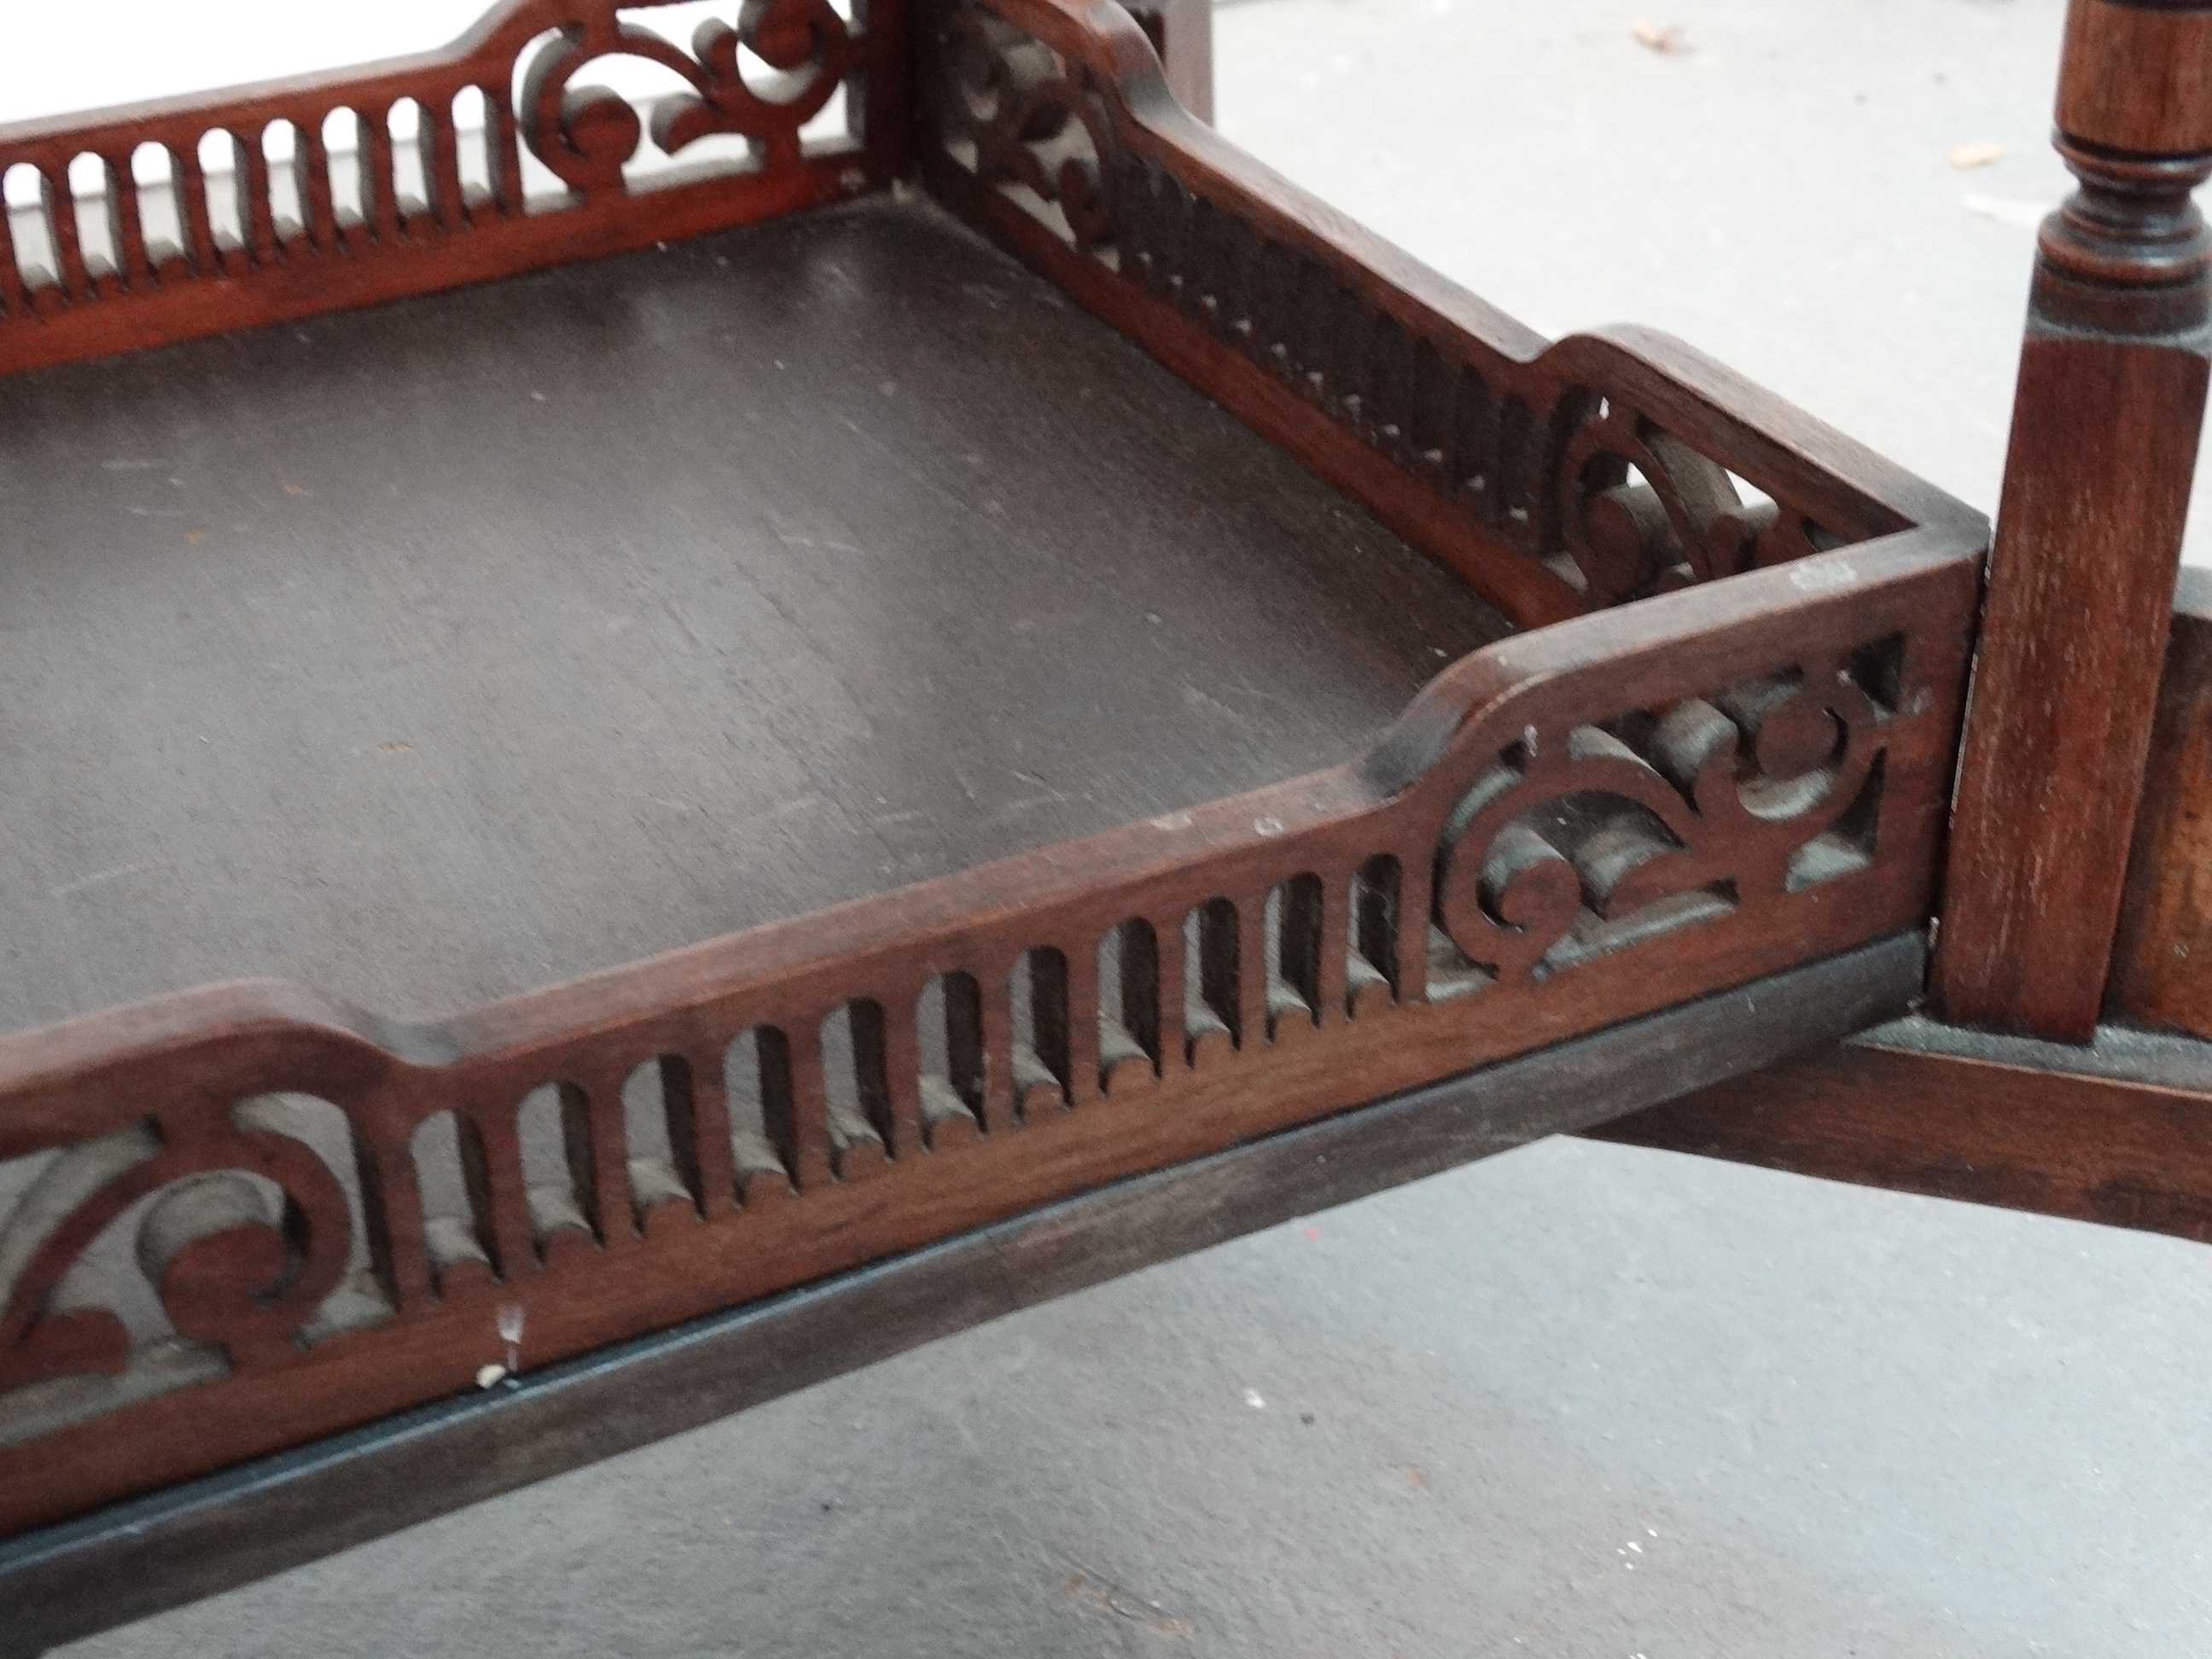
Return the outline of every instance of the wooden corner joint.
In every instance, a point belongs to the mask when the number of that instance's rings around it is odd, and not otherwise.
[[[1160,100],[1158,64],[1126,14],[1061,0],[946,0],[921,21],[928,176],[946,198],[1287,447],[1547,627],[1446,669],[1370,759],[401,1032],[239,991],[0,1041],[0,1159],[47,1158],[0,1241],[0,1534],[594,1348],[1919,926],[1929,904],[1976,605],[1979,526],[1915,520],[1862,459],[1806,422],[1749,414],[1704,371],[1670,373],[1662,346],[1538,340],[1322,213]],[[145,1199],[130,1260],[171,1328],[150,1342],[100,1309],[58,1310],[63,1279]],[[545,83],[524,101],[582,155],[580,190],[615,200],[628,125]],[[805,56],[806,5],[747,7],[766,56]]]

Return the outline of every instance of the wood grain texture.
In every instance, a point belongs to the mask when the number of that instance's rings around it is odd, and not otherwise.
[[[2166,55],[2185,46],[2155,33],[2171,24],[2197,30],[2205,14],[2075,0],[2062,78],[2059,148],[2081,186],[2042,228],[1954,821],[1934,988],[1949,1019],[2075,1042],[2087,1040],[2102,1006],[2135,808],[2141,788],[2204,404],[2212,327],[2212,240],[2190,193],[2212,173],[2212,93],[2199,40],[2189,67]]]
[[[1978,570],[1972,544],[1921,532],[1588,617],[1477,652],[1437,678],[1364,762],[805,917],[422,1027],[398,1027],[266,983],[198,992],[0,1040],[0,1159],[51,1155],[0,1246],[12,1278],[0,1310],[0,1363],[27,1410],[0,1455],[0,1527],[16,1531],[461,1389],[514,1341],[533,1366],[797,1284],[1120,1178],[1640,1015],[1916,925],[1929,902]],[[292,1277],[241,1287],[196,1350],[144,1352],[110,1314],[50,1312],[50,1291],[140,1195],[230,1169],[255,1174],[281,1195],[257,1220],[295,1243]],[[247,1109],[274,1096],[314,1097],[343,1120],[334,1163]],[[531,1168],[526,1110],[551,1085],[568,1125],[566,1173]],[[1229,971],[1187,975],[1183,940],[1224,905]],[[925,1056],[931,987],[947,1006],[1000,1011],[946,1030],[944,1063]],[[318,1297],[354,1236],[369,1241],[343,1317]],[[920,1102],[933,1084],[969,1121],[957,1138],[930,1132]],[[737,1192],[686,1184],[720,1161],[744,1175]],[[216,1364],[179,1387],[146,1365]],[[1354,966],[1393,994],[1355,1001]],[[1226,1024],[1233,1046],[1208,1054],[1196,1038]]]
[[[0,1656],[15,1659],[313,1559],[530,1482],[661,1438],[980,1323],[1134,1270],[1552,1134],[1583,1127],[1899,1012],[1919,990],[1925,950],[1907,934],[1493,1067],[1103,1189],[743,1310],[714,1316],[592,1357],[551,1366],[262,1462],[0,1545]]]
[[[870,0],[865,27],[848,26],[824,0],[762,0],[696,32],[686,50],[638,21],[665,0],[617,9],[612,0],[506,0],[447,50],[365,67],[0,127],[0,172],[33,181],[38,204],[0,216],[0,374],[356,307],[744,224],[888,185],[907,166],[909,46],[903,0]],[[688,87],[642,111],[578,72],[612,57],[653,63]],[[844,94],[848,134],[802,141],[800,128]],[[650,179],[624,173],[647,137],[677,166]],[[697,163],[693,145],[741,138],[748,155]],[[747,79],[739,51],[791,80],[765,91]],[[551,189],[526,195],[524,154],[548,170]],[[71,170],[97,185],[80,196]]]
[[[1142,31],[1116,8],[1066,0],[934,0],[916,14],[925,126],[918,145],[924,179],[948,204],[1448,566],[1523,627],[1923,524],[1979,533],[1967,510],[1674,342],[1638,329],[1549,344],[1237,151],[1178,106]]]
[[[1820,1177],[2212,1242],[2212,1045],[2104,1028],[2088,1048],[1964,1031],[1916,1019],[1781,1067],[1744,1076],[1589,1132],[1595,1138],[1720,1158]]]
[[[1524,620],[1566,619],[1443,665],[1359,759],[1228,793],[1260,740],[1200,735],[1194,757],[1155,711],[1172,683],[1259,673],[1258,658],[1297,678],[1266,732],[1426,666],[1439,575],[1345,539],[1261,523],[1246,562],[1203,521],[1182,542],[1145,508],[1202,518],[1292,512],[1314,483],[1211,412],[1162,420],[1159,379],[898,201],[765,231],[766,264],[724,281],[738,246],[656,256],[681,283],[629,287],[614,265],[359,322],[382,345],[290,387],[222,404],[211,450],[201,370],[182,352],[19,379],[38,434],[94,416],[13,484],[44,513],[27,597],[98,623],[58,629],[18,673],[30,719],[64,722],[24,745],[73,780],[155,728],[161,751],[53,844],[94,844],[135,818],[222,883],[155,883],[191,942],[313,839],[289,815],[350,809],[338,846],[377,857],[397,790],[331,803],[294,757],[337,764],[333,710],[404,692],[423,730],[490,742],[396,816],[424,829],[446,903],[408,907],[411,989],[445,952],[553,979],[516,946],[534,911],[629,926],[623,848],[658,842],[646,872],[672,915],[750,902],[785,919],[437,1020],[396,1020],[280,981],[247,981],[134,1005],[0,1039],[0,1533],[49,1522],[469,1388],[487,1362],[535,1369],[1917,927],[1930,904],[1978,592],[1982,526],[1972,514],[1670,341],[1627,331],[1548,347],[1253,166],[1175,102],[1157,53],[1125,11],[1072,0],[959,7],[920,35],[929,179],[962,214]],[[784,833],[749,777],[804,799],[908,791],[953,805],[945,865],[973,866],[884,892],[917,872],[793,835],[795,868],[870,895],[815,909],[798,882],[732,899]],[[554,95],[593,20],[528,78],[519,109],[568,146],[574,188],[613,192],[629,118],[602,98]],[[1008,823],[1006,780],[1145,814],[1085,840]],[[338,908],[314,948],[403,960],[376,939],[412,873],[401,860]],[[1290,583],[1307,552],[1364,588],[1382,648],[1357,676],[1337,598]],[[143,918],[125,860],[46,881],[50,900]],[[285,385],[316,330],[195,347]],[[158,523],[117,559],[121,516],[166,520],[189,474],[163,452],[210,455],[202,522]],[[769,62],[804,58],[800,12],[750,8]],[[225,836],[257,766],[278,827]],[[343,757],[373,768],[419,752],[404,732],[369,737]],[[313,741],[243,745],[218,771],[215,726]],[[994,530],[1016,484],[1036,492],[1009,543]],[[1128,408],[1072,411],[1087,393],[1134,387]],[[397,193],[377,198],[379,236],[397,234]]]
[[[2212,1038],[2212,572],[2185,568],[2180,575],[2135,835],[2106,1009],[2106,1018]]]
[[[2033,341],[2023,362],[2002,509],[1957,805],[1936,986],[1948,1017],[1964,1023],[2081,1041],[2094,1028],[2118,917],[2134,799],[2141,790],[2206,380],[2204,360],[2193,351],[2054,336]]]
[[[1506,632],[1504,620],[1406,544],[926,200],[878,198],[780,224],[366,313],[0,381],[0,749],[15,787],[0,794],[1,1030],[226,979],[275,975],[416,1020],[1263,785],[1358,753],[1441,667]]]
[[[2163,155],[2212,151],[2212,8],[2193,0],[2074,0],[2068,17],[2057,118],[2060,130],[2079,139],[2123,152]]]

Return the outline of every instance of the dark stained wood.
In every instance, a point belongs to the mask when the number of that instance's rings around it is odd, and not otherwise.
[[[1181,108],[1141,28],[1115,11],[1063,0],[927,0],[917,12],[924,128],[917,144],[923,177],[943,200],[1449,567],[1523,627],[1926,524],[1978,537],[1981,521],[1968,510],[1673,340],[1633,328],[1550,344],[1244,155]]]
[[[24,1263],[0,1312],[0,1379],[21,1386],[112,1368],[121,1335],[90,1317],[45,1318],[47,1292],[135,1199],[191,1176],[248,1168],[284,1191],[301,1270],[282,1298],[240,1301],[219,1328],[226,1374],[129,1402],[95,1392],[0,1455],[0,1528],[16,1531],[464,1389],[514,1341],[535,1366],[838,1271],[1102,1184],[1657,1010],[1917,925],[1929,902],[1978,562],[1972,545],[1924,532],[1651,599],[1487,647],[1444,671],[1364,761],[739,935],[425,1026],[398,1026],[267,981],[192,993],[0,1040],[0,1160],[64,1147],[0,1255]],[[987,1079],[1047,1074],[1059,1088],[1013,1116],[1002,1084],[963,1097],[981,1133],[948,1148],[919,1141],[910,1128],[933,1083],[959,1097],[963,1073],[917,1074],[923,996],[1000,1010],[966,1033]],[[1178,938],[1222,905],[1237,923],[1231,1050],[1200,1066]],[[698,1137],[737,1129],[746,1077],[760,1085],[746,1146],[765,1146],[764,1195],[694,1190],[665,1169],[714,1167]],[[336,1163],[233,1110],[273,1095],[315,1097],[343,1117]],[[357,1231],[371,1242],[348,1328],[304,1346],[271,1340],[298,1330]],[[1308,927],[1347,988],[1354,955],[1396,995],[1358,1005],[1290,970]],[[531,1173],[526,1103],[556,1084],[567,1127],[566,1174]],[[648,1067],[672,1158],[638,1161],[627,1080]],[[692,1209],[674,1228],[638,1225],[662,1193]],[[1388,893],[1378,930],[1350,926],[1376,884]],[[1020,975],[1032,988],[1024,1024],[1001,997]],[[857,1006],[849,1049],[822,1035]],[[579,1248],[555,1252],[546,1237],[574,1226]]]
[[[1946,1017],[1960,1023],[2075,1042],[2087,1040],[2102,1003],[2203,412],[2212,313],[2212,240],[2190,193],[2212,173],[2212,12],[2073,0],[2059,102],[2059,149],[2081,187],[2042,230],[1955,812],[1934,985]]]
[[[2057,115],[2061,132],[2110,150],[2149,156],[2212,152],[2212,9],[2197,0],[2083,0],[2069,9]]]
[[[277,975],[388,1015],[416,1020],[1268,783],[1358,753],[1443,665],[1506,632],[1504,621],[1443,573],[1031,274],[919,198],[871,201],[753,230],[306,325],[0,380],[0,747],[13,787],[0,793],[0,1030],[224,979]]]
[[[0,1534],[41,1525],[469,1389],[484,1366],[543,1367],[1918,927],[1931,905],[1984,544],[1973,514],[1671,341],[1629,331],[1548,346],[1250,163],[1177,104],[1152,45],[1126,12],[1074,0],[940,6],[916,39],[929,183],[1064,290],[1540,631],[1466,652],[1492,623],[1464,593],[1431,615],[1442,578],[1107,339],[907,203],[362,318],[21,378],[24,604],[86,620],[9,664],[35,737],[10,758],[81,784],[151,729],[169,738],[46,844],[94,848],[135,822],[198,855],[191,882],[158,876],[167,926],[148,928],[133,859],[47,873],[47,902],[111,902],[118,940],[219,939],[325,844],[374,868],[295,946],[322,953],[299,977],[204,988],[0,1038],[0,1174],[20,1196],[0,1237]],[[575,52],[526,81],[516,117],[587,204],[617,204],[630,115],[601,99],[556,96]],[[536,984],[629,950],[638,881],[680,939],[732,909],[782,920],[433,1020],[410,1019],[441,974],[511,973]],[[1431,671],[1436,676],[1365,745],[1353,721],[1308,727],[1347,762],[1278,781],[1300,722]],[[341,732],[401,706],[457,758],[406,799],[377,767],[420,752],[405,732]],[[222,252],[209,193],[185,191],[195,264],[248,289],[265,248]],[[401,987],[376,1014],[329,1000],[324,966],[348,958]],[[803,6],[748,9],[763,58],[801,61]],[[1291,687],[1248,732],[1205,724],[1271,672]],[[894,802],[912,799],[945,869],[899,862]],[[1136,819],[1087,837],[1012,810],[1030,805]],[[62,1310],[55,1293],[78,1270],[107,1273],[108,1302]],[[389,192],[371,203],[377,247],[409,231]],[[84,992],[33,959],[23,997]],[[858,806],[793,831],[778,806]],[[677,127],[729,113],[712,99],[663,112]],[[116,130],[210,119],[206,100]],[[1756,1043],[1700,1055],[1701,1067],[1758,1064]],[[784,131],[762,177],[805,169]],[[576,52],[612,14],[581,7]],[[485,27],[544,18],[523,0]]]
[[[2212,572],[2185,568],[2180,575],[2139,812],[2106,1003],[2107,1018],[2212,1038]]]
[[[907,167],[911,52],[903,0],[871,0],[863,31],[850,31],[824,0],[765,0],[685,52],[619,17],[614,0],[504,0],[449,49],[353,70],[0,126],[0,173],[27,166],[44,184],[45,206],[10,220],[0,241],[0,374],[323,313],[743,225],[887,185]],[[622,172],[647,131],[677,161],[699,138],[741,134],[755,149],[750,170],[688,181],[678,173],[633,190]],[[646,58],[675,73],[694,89],[643,112],[575,73],[611,55]],[[812,74],[794,96],[763,99],[739,73],[740,44],[780,70]],[[851,91],[848,139],[803,149],[799,131],[842,87]],[[566,207],[526,200],[521,155],[526,149],[569,192]],[[70,169],[90,156],[106,186],[80,213],[71,207]],[[219,134],[239,164],[221,180],[203,171],[201,146]],[[133,170],[143,145],[165,156],[166,183],[144,186]],[[100,263],[79,233],[80,217],[117,228]],[[392,112],[411,100],[422,120],[412,143],[393,138]],[[354,131],[356,166],[339,167],[325,131]],[[482,94],[486,118],[464,132],[457,100]]]
[[[1812,1176],[2212,1242],[2212,1044],[2104,1028],[2089,1048],[1971,1032],[1915,1019],[1800,1060],[1717,1085],[1589,1132],[1595,1138],[1716,1157]]]
[[[1919,989],[1924,949],[1909,934],[1563,1044],[1528,1057],[1103,1189],[769,1302],[526,1375],[272,1459],[0,1545],[0,1659],[17,1659],[315,1559],[527,1483],[654,1441],[975,1325],[1170,1258],[1554,1133],[1575,1130],[1899,1012]]]

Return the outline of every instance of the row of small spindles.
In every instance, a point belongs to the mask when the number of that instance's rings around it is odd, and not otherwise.
[[[1109,930],[1091,951],[1032,947],[1002,974],[936,975],[914,997],[852,997],[817,1018],[749,1026],[714,1050],[669,1053],[534,1087],[506,1107],[440,1111],[420,1124],[409,1147],[415,1186],[424,1200],[423,1245],[435,1281],[404,1271],[392,1290],[402,1304],[430,1289],[556,1263],[565,1252],[622,1243],[735,1208],[786,1200],[833,1181],[857,1181],[925,1152],[940,1152],[1091,1103],[1139,1098],[1164,1081],[1231,1063],[1238,1053],[1311,1039],[1338,1020],[1372,1018],[1406,988],[1419,994],[1424,966],[1399,962],[1399,860],[1384,854],[1369,861],[1333,897],[1320,878],[1302,875],[1243,905],[1218,896],[1183,913],[1181,927],[1134,917]]]
[[[1368,443],[1506,534],[1525,538],[1536,507],[1544,436],[1538,414],[1517,394],[1499,395],[1478,368],[1451,360],[1395,317],[1370,305],[1310,253],[1265,237],[1245,220],[1198,197],[1155,163],[1129,155],[1112,169],[1115,251],[1122,271],[1310,399]]]
[[[515,119],[507,99],[471,86],[447,100],[402,99],[377,119],[348,106],[275,117],[243,131],[228,126],[138,139],[126,149],[82,150],[62,162],[50,155],[0,162],[7,210],[0,216],[0,315],[25,315],[53,305],[85,302],[174,279],[234,276],[316,252],[360,252],[384,242],[463,228],[487,209],[505,216],[522,210],[522,175]]]

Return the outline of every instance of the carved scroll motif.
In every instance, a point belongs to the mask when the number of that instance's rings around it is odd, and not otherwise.
[[[954,0],[940,10],[936,38],[939,83],[927,90],[942,153],[1050,231],[1070,251],[1115,272],[1256,364],[1511,549],[1550,568],[1583,608],[1596,609],[1842,545],[1813,507],[1742,489],[1724,465],[1603,386],[1559,382],[1535,365],[1473,356],[1444,334],[1424,335],[1360,292],[1315,249],[1269,233],[1212,193],[1200,169],[1181,170],[1123,140],[1120,112],[1091,66],[1064,58],[980,0]]]
[[[723,0],[682,46],[648,25],[654,13],[681,0],[508,0],[448,52],[64,121],[0,127],[0,167],[12,205],[0,215],[0,372],[339,308],[748,222],[888,182],[906,145],[900,122],[868,118],[869,86],[900,85],[908,46],[898,0],[844,15],[829,0]],[[681,90],[632,99],[606,85],[605,65],[675,79]],[[824,117],[841,92],[848,97],[842,134]],[[111,319],[118,309],[142,313],[127,329]],[[704,149],[717,136],[744,142]]]
[[[1073,247],[1114,262],[1115,215],[1101,173],[1101,157],[1115,153],[1103,105],[1087,74],[1075,78],[1058,55],[986,9],[963,6],[949,21],[940,44],[951,85],[942,89],[941,130],[976,176],[1011,194]]]
[[[0,1446],[20,1444],[163,1389],[283,1370],[328,1337],[373,1367],[422,1321],[463,1319],[461,1338],[428,1352],[425,1389],[465,1386],[510,1312],[535,1333],[578,1307],[622,1310],[595,1290],[602,1267],[634,1250],[660,1251],[680,1275],[654,1307],[710,1308],[791,1282],[778,1251],[820,1267],[810,1229],[853,1226],[840,1194],[889,1182],[867,1213],[931,1226],[1032,1164],[1095,1181],[1145,1165],[1147,1133],[1173,1131],[1179,1156],[1240,1072],[1296,1048],[1297,1069],[1266,1068],[1218,1131],[1229,1137],[1366,1097],[1387,1055],[1419,1051],[1448,1069],[1527,1045],[1537,1032],[1608,1022],[1644,995],[1694,996],[1731,951],[1807,951],[1807,927],[1825,913],[1845,941],[1917,918],[1929,851],[1922,826],[1957,708],[1943,680],[1960,647],[1915,641],[1917,621],[1820,653],[1777,641],[1778,669],[1744,659],[1649,707],[1622,706],[1616,662],[1601,657],[1486,706],[1412,781],[1376,804],[1292,823],[1273,815],[1316,783],[1284,786],[1279,809],[1230,801],[1179,865],[1032,895],[1003,875],[980,923],[956,905],[915,926],[895,894],[851,912],[862,935],[872,914],[896,949],[848,947],[765,973],[730,940],[725,981],[686,968],[658,1001],[651,963],[609,1001],[632,1012],[514,1038],[514,1050],[438,1061],[387,1087],[383,1064],[340,1072],[369,1080],[333,1107],[328,1144],[274,1130],[263,1108],[154,1102],[147,1120],[64,1150],[38,1175],[0,1233]],[[128,1261],[167,1316],[158,1340],[58,1294],[100,1238],[132,1227]],[[1188,813],[1119,833],[1145,841],[1189,825]],[[733,1224],[754,1229],[744,1248],[692,1243]],[[871,1253],[922,1241],[897,1231],[851,1241]],[[39,1391],[105,1376],[115,1384],[58,1401]],[[1299,1099],[1296,1079],[1326,1081],[1335,1092]],[[1103,1107],[1134,1112],[1099,1139]],[[1939,642],[1964,625],[1931,614]]]
[[[1437,856],[1437,924],[1466,963],[1492,981],[1532,981],[1679,927],[1746,910],[1769,910],[1777,898],[1867,867],[1872,861],[1881,796],[1881,727],[1893,716],[1862,684],[1892,673],[1902,638],[1869,647],[1848,662],[1826,663],[1742,684],[1659,710],[1545,732],[1533,726],[1456,804]]]
[[[1753,572],[1705,601],[1726,627],[1686,628],[1680,598],[1523,637],[1450,665],[1403,722],[1405,768],[1346,767],[690,951],[414,1031],[246,999],[167,1011],[192,1054],[144,1042],[146,1010],[71,1035],[0,1039],[0,1159],[46,1158],[0,1228],[0,1534],[470,1387],[486,1361],[527,1368],[679,1322],[1050,1201],[1916,926],[1924,915],[1976,592],[1974,548],[1922,539],[1781,574]],[[1110,86],[977,4],[952,7],[929,106],[945,154],[1090,282],[1189,322],[1595,606],[1799,556],[1822,544],[1809,507],[1751,496],[1706,444],[1604,379],[1481,356],[1388,309],[1318,242],[1243,217],[1126,137]],[[786,90],[744,82],[744,51],[807,81],[771,114],[780,131],[872,40],[798,2],[746,7],[733,30],[700,36],[686,94],[651,118],[666,144],[746,127]],[[586,75],[593,57],[638,47],[608,6],[544,48],[518,131],[582,198],[610,203],[645,120],[607,109]],[[254,1103],[285,1089],[321,1094],[338,1124],[331,1143],[277,1130]],[[234,1408],[303,1364],[333,1380],[278,1424]],[[76,1293],[79,1273],[105,1250],[154,1318]],[[207,270],[322,253],[313,239],[203,251]],[[528,228],[514,193],[476,204],[484,222]],[[401,231],[379,223],[349,246],[392,248]],[[542,34],[551,9],[509,12]]]
[[[766,142],[776,161],[797,161],[799,130],[824,106],[849,71],[853,45],[843,21],[823,0],[744,0],[735,28],[713,17],[698,25],[688,56],[653,32],[606,12],[563,29],[540,46],[525,71],[520,100],[526,138],[534,155],[571,187],[586,193],[621,187],[623,166],[635,155],[647,128],[632,102],[601,84],[573,84],[578,70],[605,58],[629,56],[659,64],[690,82],[694,93],[659,100],[650,115],[653,142],[672,157],[711,133],[736,133]],[[771,88],[757,91],[740,70],[741,47],[778,72]]]
[[[0,1409],[0,1445],[20,1437],[25,1423],[57,1423],[175,1385],[282,1364],[321,1328],[357,1322],[367,1310],[331,1306],[348,1268],[356,1233],[351,1202],[322,1158],[295,1135],[269,1127],[251,1102],[212,1120],[188,1111],[157,1117],[62,1150],[40,1171],[0,1224],[0,1401],[17,1390],[18,1413]],[[64,1305],[63,1291],[118,1222],[129,1235],[105,1266],[111,1281],[93,1290],[110,1301],[156,1305],[167,1332],[150,1342],[137,1341],[111,1305]],[[110,1379],[107,1386],[43,1399],[36,1386],[71,1379]],[[112,1276],[136,1273],[142,1284],[118,1285]]]
[[[1785,512],[1771,499],[1746,501],[1728,470],[1622,404],[1586,392],[1563,400],[1565,408],[1583,411],[1557,463],[1558,539],[1572,562],[1578,583],[1595,605],[1611,605],[1810,555],[1841,544],[1802,512]]]

